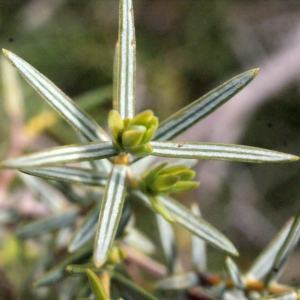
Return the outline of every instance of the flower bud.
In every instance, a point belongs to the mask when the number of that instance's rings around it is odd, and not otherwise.
[[[151,145],[149,143],[153,138],[155,134],[156,130],[158,126],[158,119],[154,115],[151,110],[147,110],[136,115],[132,120],[129,118],[122,120],[118,112],[114,110],[112,110],[109,115],[109,119],[108,123],[111,134],[113,139],[113,144],[117,149],[122,150],[129,153],[133,155],[142,156],[146,156],[151,154],[153,150]]]
[[[132,125],[142,125],[146,127],[149,127],[153,121],[153,118],[156,118],[151,110],[146,110],[138,114],[134,117],[130,123]]]
[[[140,180],[139,187],[145,192],[152,195],[163,194],[175,193],[192,190],[198,187],[199,183],[195,181],[189,181],[194,178],[195,174],[194,170],[190,170],[188,165],[178,165],[167,167],[167,163],[163,163],[145,172]]]
[[[192,180],[195,176],[195,171],[191,170],[190,170],[188,165],[176,165],[164,169],[161,173],[162,174],[170,174],[180,176],[180,180],[187,181]]]
[[[126,256],[126,255],[123,249],[115,245],[114,245],[111,250],[109,254],[107,262],[110,264],[116,264],[121,262]]]
[[[124,128],[124,123],[119,114],[116,110],[111,110],[108,116],[108,126],[110,131],[113,138],[113,140],[118,141],[119,139],[119,135],[122,131]]]
[[[133,125],[129,125],[131,126],[126,127],[122,134],[122,145],[125,147],[134,147],[140,144],[143,138],[146,131],[146,128],[143,126]]]
[[[152,146],[148,143],[147,144],[143,144],[130,148],[130,152],[132,155],[141,156],[146,156],[151,155],[151,154],[153,150]]]
[[[181,177],[179,177],[175,175],[158,175],[149,185],[150,190],[157,193],[160,192],[162,192],[176,185],[176,184],[180,178]]]

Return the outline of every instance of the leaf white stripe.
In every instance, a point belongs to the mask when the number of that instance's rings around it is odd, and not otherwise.
[[[98,142],[94,143],[77,144],[69,146],[64,146],[52,148],[42,151],[6,160],[1,163],[0,167],[13,168],[32,168],[42,166],[46,166],[62,164],[99,159],[115,156],[120,153],[112,144],[112,142]]]
[[[233,255],[237,255],[238,253],[236,249],[232,243],[221,233],[215,228],[203,219],[203,218],[196,216],[192,213],[186,207],[175,201],[169,197],[164,197],[160,196],[159,198],[170,212],[177,223],[189,231],[213,246],[217,248]],[[153,209],[150,201],[146,195],[140,191],[135,190],[130,192],[136,197],[144,204],[151,209]]]
[[[120,2],[120,24],[119,31],[118,64],[118,76],[117,107],[119,111],[121,118],[124,119],[128,117],[133,118],[135,114],[135,74],[136,70],[135,48],[136,46],[134,24],[133,8],[131,0],[124,0]]]
[[[96,233],[97,225],[97,221],[99,214],[99,207],[97,206],[91,210],[81,225],[76,231],[73,236],[68,248],[69,253],[70,252],[74,252],[87,243],[93,239]]]
[[[56,180],[86,184],[100,186],[104,185],[106,182],[107,176],[104,174],[94,170],[90,169],[86,169],[71,167],[45,167],[47,168],[29,169],[21,169],[20,171],[27,174],[49,179]]]
[[[154,140],[168,140],[172,139],[177,136],[181,133],[189,128],[203,118],[215,110],[220,106],[231,98],[243,88],[254,78],[258,71],[258,69],[254,69],[243,73],[237,76],[226,82],[210,92],[179,111],[160,124],[157,130],[155,135]]]
[[[108,141],[109,139],[107,135],[97,123],[82,110],[66,95],[62,91],[43,75],[21,58],[9,51],[3,49],[3,52],[9,61],[18,71],[32,86],[48,103],[78,131],[89,141]]]
[[[128,167],[124,165],[114,165],[108,181],[102,201],[101,206],[98,222],[97,232],[96,234],[94,252],[94,262],[97,267],[102,266],[106,260],[114,240],[122,212],[125,197],[126,187],[126,174]]]
[[[202,159],[211,160],[224,160],[259,163],[262,162],[286,162],[298,160],[296,156],[275,151],[252,147],[247,146],[224,144],[202,143],[174,142],[153,141],[149,143],[152,145],[153,149],[152,155],[157,156],[169,157]]]
[[[176,222],[192,232],[205,240],[209,243],[233,255],[237,255],[237,250],[229,240],[212,226],[203,219],[194,215],[186,208],[168,197],[163,197],[159,197],[159,198],[175,218]],[[186,222],[187,219],[190,222]]]

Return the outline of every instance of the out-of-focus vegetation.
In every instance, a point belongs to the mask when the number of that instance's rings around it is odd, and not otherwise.
[[[261,71],[255,82],[247,87],[246,92],[237,97],[238,106],[226,105],[190,132],[187,140],[238,143],[272,149],[299,155],[300,133],[300,85],[300,5],[298,1],[200,1],[134,0],[138,56],[137,91],[137,109],[153,108],[162,119],[234,75],[253,67],[260,67]],[[81,105],[102,125],[111,107],[111,91],[113,56],[118,27],[118,1],[84,0],[26,0],[22,1],[0,0],[0,38],[1,48],[9,49],[23,58],[44,74]],[[187,202],[189,197],[197,198],[205,218],[224,231],[240,250],[240,265],[246,267],[282,226],[284,222],[299,209],[299,164],[270,166],[217,162],[200,162],[199,167],[201,186],[194,195],[188,194],[181,200]],[[46,213],[41,204],[34,204],[38,194],[34,195],[26,189],[17,178],[11,178],[5,186],[6,178],[12,174],[4,174],[0,186],[0,221],[3,225],[0,229],[0,280],[3,275],[8,282],[27,271],[28,265],[39,258],[39,252],[44,250],[34,243],[26,245],[25,253],[21,252],[19,242],[11,235],[7,212],[11,216],[16,210],[32,218]],[[50,145],[70,143],[74,140],[72,132],[64,122],[57,118],[57,122],[51,121],[41,126],[46,128],[23,150],[44,148]],[[31,88],[20,79],[24,93],[24,125],[28,127],[35,117],[46,114],[50,109]],[[7,157],[11,149],[10,131],[12,126],[4,109],[3,96],[3,86],[1,86],[1,127],[0,136],[2,157]],[[300,265],[299,250],[288,266],[284,279],[289,283],[300,284],[300,278],[295,265]],[[182,247],[183,263],[189,241],[179,233],[178,240]],[[222,258],[214,260],[213,269],[218,270]]]

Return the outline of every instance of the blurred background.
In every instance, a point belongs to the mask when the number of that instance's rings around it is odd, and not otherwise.
[[[170,0],[134,0],[137,46],[137,110],[152,108],[161,120],[232,77],[252,68],[260,67],[260,72],[252,83],[229,102],[177,139],[183,141],[197,141],[235,143],[272,149],[300,155],[300,5],[298,0],[232,1]],[[12,51],[23,58],[51,80],[84,108],[103,126],[111,106],[111,91],[113,58],[118,28],[118,1],[86,0],[0,0],[0,41],[1,47]],[[289,218],[295,215],[300,207],[300,172],[299,163],[283,165],[260,165],[218,162],[200,162],[197,168],[200,187],[196,192],[183,195],[181,201],[189,204],[197,199],[204,217],[228,236],[240,251],[239,264],[244,271]],[[5,104],[9,67],[2,63],[2,82],[0,90],[0,144],[1,158],[58,144],[67,144],[77,141],[67,125],[57,117],[35,91],[22,79],[18,77],[22,90],[24,101],[22,111],[14,110],[11,104]],[[31,194],[15,180],[12,173],[7,172],[0,174],[0,207],[2,212],[18,210],[29,216],[36,214],[43,215],[43,207],[32,206]],[[18,268],[12,254],[20,248],[6,226],[1,229],[0,250],[0,269]],[[300,253],[298,248],[290,261],[281,281],[300,285]],[[213,270],[219,270],[224,258],[209,247],[209,264]],[[179,231],[178,237],[183,257],[188,256],[188,238]],[[23,141],[23,125],[30,138],[30,144]],[[38,251],[30,248],[29,252],[34,258]],[[4,214],[0,222],[9,224]],[[28,261],[20,259],[25,266]]]

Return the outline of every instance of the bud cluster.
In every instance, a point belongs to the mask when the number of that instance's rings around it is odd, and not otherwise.
[[[194,189],[199,186],[199,182],[191,181],[195,176],[195,171],[189,169],[189,165],[176,165],[167,167],[168,163],[163,163],[146,171],[142,176],[139,183],[140,188],[146,193],[151,195],[164,194],[177,193],[186,191]]]
[[[146,171],[142,176],[138,183],[139,188],[148,195],[148,197],[152,205],[152,207],[168,221],[172,223],[176,221],[160,199],[158,195],[166,195],[171,193],[175,193],[182,192],[194,189],[199,186],[199,182],[194,181],[190,181],[195,177],[195,172],[192,170],[190,170],[188,165],[176,165],[167,167],[168,163],[163,163]]]
[[[133,155],[144,156],[150,155],[152,152],[152,147],[149,143],[152,139],[155,133],[158,126],[158,118],[154,116],[153,112],[149,110],[144,111],[136,115],[133,119],[127,118],[122,120],[119,114],[116,110],[113,110],[109,113],[108,122],[109,129],[113,138],[113,142],[114,146],[120,150],[127,152]]]

